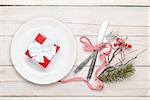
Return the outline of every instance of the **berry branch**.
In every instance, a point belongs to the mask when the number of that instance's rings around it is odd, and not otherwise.
[[[123,52],[127,49],[133,48],[132,47],[132,45],[127,43],[126,41],[121,38],[116,38],[116,40],[114,44],[114,47],[117,47],[115,51],[113,53],[111,58],[110,59],[108,55],[108,64],[106,69],[100,74],[98,78],[104,82],[108,83],[109,82],[114,82],[123,80],[133,75],[135,71],[134,66],[134,65],[129,62],[133,61],[135,59],[146,50],[147,49],[145,49],[137,54],[137,55],[129,60],[125,63],[122,63],[125,61],[126,57],[126,55],[128,55],[138,50],[135,50],[126,54]],[[109,66],[109,65],[118,54],[122,55],[121,56],[118,63],[115,64],[115,66]]]

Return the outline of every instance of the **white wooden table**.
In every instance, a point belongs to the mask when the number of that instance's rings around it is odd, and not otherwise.
[[[150,35],[150,0],[48,0],[0,0],[0,63],[0,100],[7,100],[11,99],[16,100],[74,100],[111,100],[150,100],[150,59],[148,59],[150,55],[149,51]],[[108,33],[112,30],[118,30],[121,35],[129,35],[129,41],[134,45],[134,49],[141,50],[147,47],[147,51],[142,54],[138,59],[134,61],[136,70],[136,72],[134,76],[127,80],[119,83],[109,84],[105,84],[105,87],[103,91],[97,92],[89,90],[83,83],[77,83],[61,84],[59,83],[51,85],[42,86],[33,84],[28,82],[19,76],[19,75],[15,70],[12,64],[10,56],[10,47],[11,41],[15,33],[20,26],[27,21],[33,18],[38,17],[43,17],[43,16],[56,18],[66,24],[73,32],[74,37],[78,46],[78,54],[77,59],[74,65],[75,68],[88,54],[82,50],[82,46],[78,39],[82,35],[86,35],[90,37],[94,41],[98,32],[100,22],[105,18],[110,18],[110,25],[107,31]],[[78,74],[84,76],[86,75],[89,65],[85,69]]]

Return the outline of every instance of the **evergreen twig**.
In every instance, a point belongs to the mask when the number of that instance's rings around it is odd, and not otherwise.
[[[106,68],[106,69],[103,73],[99,75],[99,79],[106,83],[113,82],[121,81],[127,78],[128,78],[134,74],[135,70],[133,65],[132,64],[129,64],[125,65],[121,67],[115,68],[117,67],[110,67]]]

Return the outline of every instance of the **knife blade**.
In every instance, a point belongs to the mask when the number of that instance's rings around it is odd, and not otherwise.
[[[101,43],[102,42],[103,42],[105,36],[106,30],[108,26],[109,20],[107,19],[103,21],[100,27],[99,33],[97,39],[97,44]],[[90,67],[88,71],[87,78],[87,80],[90,80],[92,76],[92,75],[95,65],[98,53],[98,51],[94,51],[94,55],[95,54],[92,59],[92,61],[90,65]]]
[[[107,20],[106,18],[102,23],[100,27],[97,39],[97,44],[101,43],[102,42],[103,42],[105,35],[109,22],[108,18]]]

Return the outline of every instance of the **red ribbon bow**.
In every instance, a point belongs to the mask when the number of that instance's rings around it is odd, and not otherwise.
[[[84,45],[83,47],[85,51],[87,51],[92,52],[96,50],[100,51],[101,54],[99,56],[100,60],[103,62],[96,70],[95,75],[96,79],[95,80],[97,81],[97,85],[96,87],[92,87],[94,86],[87,80],[81,77],[75,77],[68,79],[59,81],[63,83],[74,82],[84,81],[91,90],[96,90],[98,91],[103,89],[104,85],[104,83],[99,79],[98,78],[99,75],[103,72],[106,67],[108,63],[107,59],[106,58],[111,52],[112,51],[112,47],[110,43],[105,43],[103,42],[94,46],[91,42],[90,39],[84,36],[83,35],[80,39],[80,42]],[[106,49],[107,47],[107,51]]]

